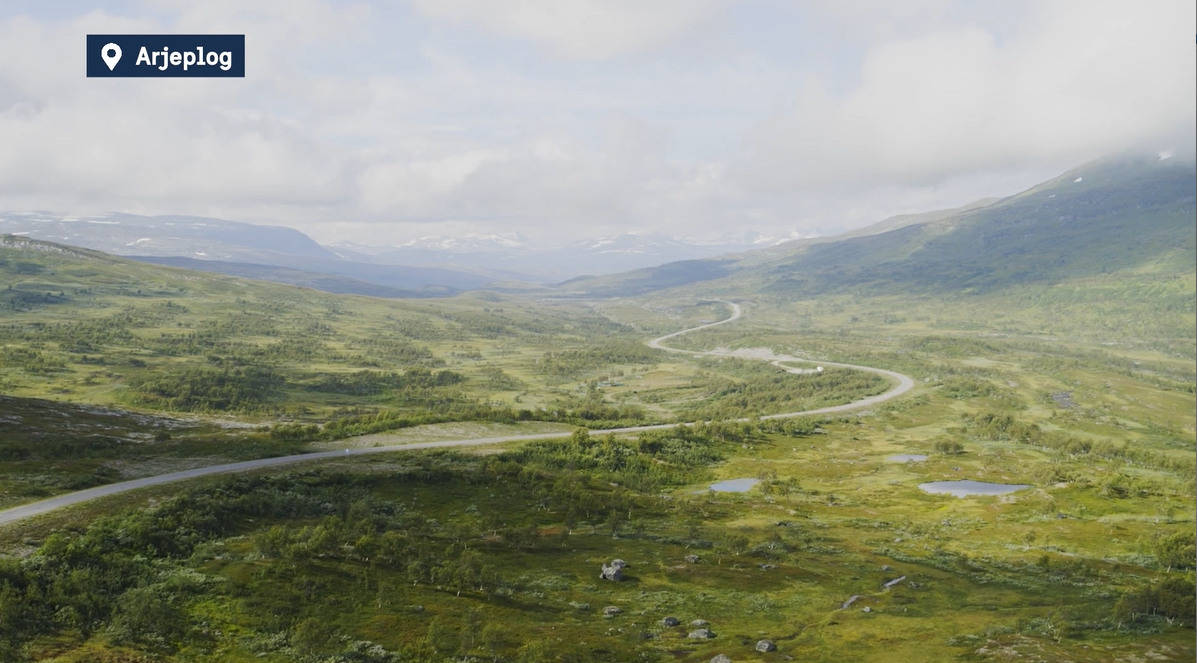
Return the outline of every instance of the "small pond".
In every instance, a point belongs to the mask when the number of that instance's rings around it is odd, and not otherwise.
[[[955,481],[938,481],[919,484],[919,488],[927,493],[938,494],[949,494],[959,497],[974,495],[998,495],[1005,494],[1028,488],[1030,485],[989,483],[969,480],[957,480]]]
[[[740,478],[723,481],[710,485],[709,490],[717,492],[748,492],[752,487],[761,481],[755,478]]]
[[[887,456],[886,460],[892,462],[921,462],[927,460],[928,456],[924,454],[899,454],[895,455]]]

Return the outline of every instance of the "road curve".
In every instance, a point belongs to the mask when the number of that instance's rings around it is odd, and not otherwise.
[[[764,420],[790,418],[802,416],[843,412],[871,406],[893,399],[910,391],[915,385],[914,380],[906,375],[880,368],[842,363],[821,361],[816,363],[825,366],[833,366],[875,373],[892,380],[896,383],[892,388],[880,394],[845,404],[805,411],[761,416],[757,418]],[[688,333],[732,322],[742,317],[742,308],[731,301],[717,300],[731,308],[731,315],[723,320],[671,333],[654,339],[648,342],[648,346],[670,352],[698,356],[729,357],[744,357],[733,352],[723,351],[694,351],[669,347],[663,343],[669,339]],[[803,369],[792,369],[781,365],[787,361],[814,361],[808,359],[793,357],[783,357],[779,359],[772,357],[761,357],[761,359],[790,372],[799,372]],[[748,417],[738,421],[748,421]],[[632,432],[638,429],[626,429]]]
[[[206,476],[240,472],[304,462],[387,452],[484,445],[522,441],[568,438],[571,432],[561,432],[447,440],[399,445],[317,452],[253,460],[185,470],[95,487],[50,498],[0,511],[0,526],[18,522],[72,505],[141,488]],[[908,392],[915,384],[910,377],[891,371],[871,367],[821,361],[822,365],[835,366],[876,373],[897,381],[895,386],[886,392],[851,403],[812,410],[763,416],[758,418],[767,420],[820,414],[837,413],[878,404]],[[713,351],[705,352],[685,350],[663,345],[666,340],[688,333],[732,322],[742,316],[741,308],[733,302],[722,302],[731,308],[731,315],[726,319],[661,336],[648,342],[651,347],[680,354],[707,356],[735,356],[729,353]],[[666,429],[688,424],[658,424],[591,431],[595,435],[633,433]],[[744,418],[736,421],[748,421],[752,418]]]
[[[664,341],[685,334],[729,323],[739,319],[742,315],[741,307],[737,304],[721,300],[715,300],[728,305],[731,309],[731,316],[722,320],[671,333],[648,341],[650,347],[676,353],[692,355],[713,355],[718,353],[693,351],[669,347],[664,345]]]

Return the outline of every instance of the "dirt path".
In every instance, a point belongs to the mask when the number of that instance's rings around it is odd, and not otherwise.
[[[239,472],[305,462],[385,452],[485,445],[522,441],[567,438],[571,432],[520,434],[443,440],[395,445],[316,452],[190,469],[95,487],[0,511],[0,526],[24,520],[68,506],[141,488],[206,476]],[[774,355],[770,350],[758,349],[730,351],[722,350],[700,352],[667,347],[663,342],[684,334],[732,322],[743,316],[740,306],[731,302],[723,302],[731,308],[731,315],[726,319],[661,336],[648,342],[651,347],[671,352],[699,356],[728,356],[769,361],[786,370],[795,370],[780,365],[786,361],[810,361],[802,358]],[[805,411],[764,416],[760,419],[773,419],[842,412],[878,404],[906,393],[915,386],[912,379],[900,373],[871,367],[821,361],[823,366],[835,366],[877,373],[896,381],[896,385],[884,393],[847,404]],[[593,435],[634,433],[691,424],[661,424],[592,431]]]

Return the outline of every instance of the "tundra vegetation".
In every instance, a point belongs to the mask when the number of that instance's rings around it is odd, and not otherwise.
[[[726,307],[697,290],[603,302],[546,302],[493,293],[413,303],[338,296],[128,263],[93,254],[0,249],[8,292],[1,324],[0,488],[6,506],[98,483],[209,462],[496,429],[533,432],[574,428],[567,440],[509,444],[491,450],[394,453],[204,480],[112,498],[0,529],[0,661],[682,661],[865,660],[1193,660],[1195,381],[1192,278],[1120,294],[1151,315],[1140,323],[1085,326],[1044,312],[1078,293],[1036,285],[956,298],[843,294],[807,301],[727,290],[746,310],[742,320],[675,338],[670,344],[697,350],[753,348],[901,371],[919,382],[916,391],[865,412],[767,421],[752,416],[845,402],[885,389],[879,378],[830,366],[823,376],[791,375],[765,362],[668,354],[642,345],[646,338],[726,317]],[[919,483],[956,479],[1030,485],[1010,495],[960,498],[921,492]],[[614,425],[709,419],[710,423],[615,437],[593,431]],[[760,480],[746,493],[711,493],[709,484],[734,477]],[[616,557],[629,563],[622,583],[599,580],[599,569]],[[697,619],[708,621],[712,639],[687,638]],[[1095,276],[1093,286],[1118,293],[1117,276]],[[901,453],[926,454],[923,462],[889,462]],[[761,638],[776,643],[777,652],[756,652]]]

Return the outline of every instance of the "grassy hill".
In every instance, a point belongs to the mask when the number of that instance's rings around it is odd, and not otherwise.
[[[350,294],[374,297],[402,298],[440,297],[454,294],[458,290],[447,287],[429,286],[402,288],[331,273],[325,273],[267,265],[209,260],[198,260],[190,258],[136,256],[138,261],[261,281],[290,284],[336,294]]]
[[[162,412],[232,417],[271,429],[276,436],[297,443],[448,421],[554,421],[593,428],[716,416],[735,399],[758,399],[762,415],[850,401],[853,394],[884,390],[883,381],[845,379],[788,391],[777,384],[781,369],[751,371],[732,364],[709,366],[647,347],[642,341],[648,328],[616,323],[578,302],[546,302],[483,291],[439,300],[394,300],[349,296],[152,265],[26,238],[5,236],[0,251],[0,385],[7,394],[27,398],[49,398]],[[667,332],[691,326],[702,312],[690,311],[679,319],[655,322]]]
[[[1031,284],[1057,283],[1077,278],[1129,271],[1192,273],[1197,254],[1194,247],[1195,175],[1194,165],[1154,159],[1110,159],[1089,164],[1017,195],[986,204],[920,217],[886,221],[870,232],[784,245],[764,252],[718,260],[686,262],[599,279],[570,281],[560,287],[569,292],[593,296],[629,296],[701,282],[705,291],[763,292],[793,299],[841,293],[937,295],[995,291]]]
[[[0,214],[0,234],[10,234],[47,241],[60,242],[155,263],[314,288],[337,293],[393,297],[416,296],[437,297],[483,286],[497,278],[511,279],[514,275],[435,267],[415,267],[376,264],[347,259],[294,229],[180,215],[148,217],[128,214],[113,214],[91,218],[67,218],[47,212]]]
[[[928,293],[991,291],[1032,283],[1054,282],[1127,270],[1192,271],[1197,252],[1194,242],[1194,219],[1197,190],[1194,167],[1163,161],[1108,161],[1082,167],[1018,195],[938,221],[914,225],[881,234],[812,246],[797,254],[757,268],[752,275],[764,280],[767,291],[798,297],[865,289],[882,294],[909,291]]]
[[[30,397],[52,397],[181,412],[233,413],[263,417],[327,417],[340,410],[385,408],[418,413],[477,407],[505,390],[508,405],[525,382],[536,392],[535,365],[546,351],[582,347],[595,338],[619,339],[631,332],[576,305],[544,306],[485,293],[432,303],[334,295],[307,289],[156,266],[91,251],[5,235],[0,244],[0,383],[8,394]],[[504,357],[482,370],[484,357]],[[530,407],[550,397],[541,391]]]

